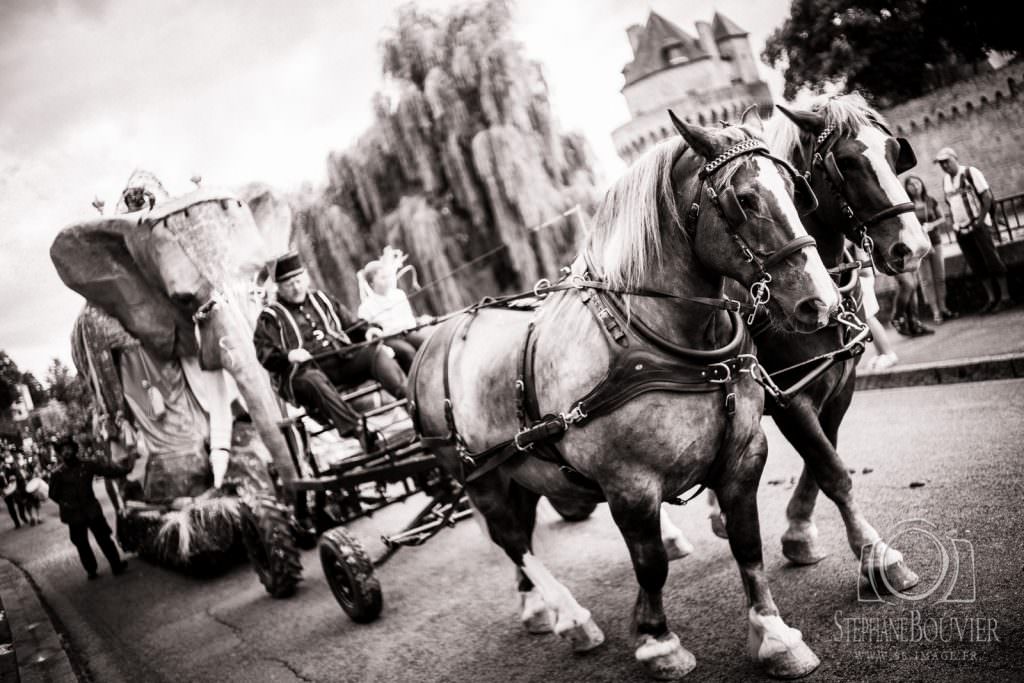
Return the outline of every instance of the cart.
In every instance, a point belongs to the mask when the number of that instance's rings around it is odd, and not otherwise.
[[[406,401],[385,401],[381,386],[373,382],[341,396],[360,411],[365,433],[377,433],[376,441],[332,460],[316,456],[316,445],[334,431],[305,419],[317,417],[298,410],[280,422],[292,451],[298,477],[274,494],[254,494],[242,499],[242,535],[250,561],[269,595],[279,598],[291,597],[301,579],[301,550],[319,546],[320,560],[331,591],[349,618],[361,623],[373,621],[382,610],[382,592],[373,570],[391,558],[401,547],[421,545],[441,530],[472,514],[460,484],[441,470],[434,455],[423,446],[405,409]],[[360,541],[342,525],[423,493],[429,499],[420,512],[399,532],[381,537],[386,551],[372,559]]]

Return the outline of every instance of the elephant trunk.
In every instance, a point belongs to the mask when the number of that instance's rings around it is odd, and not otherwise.
[[[254,424],[264,444],[271,454],[275,468],[283,486],[282,494],[289,503],[293,495],[288,485],[296,478],[296,471],[290,450],[279,426],[282,415],[279,403],[267,373],[258,361],[249,326],[240,312],[228,302],[218,302],[203,322],[205,339],[209,335],[219,348],[221,364],[234,378]]]

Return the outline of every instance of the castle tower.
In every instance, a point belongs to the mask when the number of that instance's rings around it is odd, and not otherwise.
[[[613,131],[613,141],[620,156],[629,164],[656,142],[675,134],[665,110],[670,108],[685,121],[711,126],[721,120],[736,120],[745,108],[756,104],[763,117],[770,115],[773,104],[767,85],[760,78],[746,32],[729,19],[716,12],[711,22],[696,22],[697,38],[652,10],[644,26],[635,25],[626,29],[633,52],[633,60],[623,68],[624,82],[622,91],[632,120]]]

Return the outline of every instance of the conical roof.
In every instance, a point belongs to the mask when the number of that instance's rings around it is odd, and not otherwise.
[[[720,13],[716,12],[712,22],[712,33],[715,40],[720,41],[728,38],[746,36],[749,34],[731,20]]]
[[[667,48],[677,48],[680,54],[688,60],[708,56],[697,39],[687,33],[677,25],[652,11],[637,41],[634,60],[623,69],[627,85],[670,66],[666,54]]]

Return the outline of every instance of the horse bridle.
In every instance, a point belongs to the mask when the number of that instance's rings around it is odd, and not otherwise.
[[[874,267],[873,247],[874,243],[868,232],[870,228],[884,220],[914,211],[914,202],[902,203],[888,207],[864,219],[858,217],[844,191],[846,181],[839,168],[832,149],[839,139],[834,133],[838,130],[836,124],[828,124],[815,140],[810,168],[803,176],[808,182],[816,167],[822,167],[825,179],[838,202],[841,213],[852,223],[857,245],[867,253],[872,266]],[[916,156],[906,138],[896,137],[900,149],[897,161],[897,174],[916,166]],[[871,123],[890,136],[894,137],[891,132],[879,121],[873,119]]]
[[[792,178],[794,185],[794,200],[800,215],[806,215],[817,208],[817,199],[805,176],[797,172],[790,163],[773,155],[763,142],[754,138],[747,138],[734,145],[703,166],[698,174],[700,184],[697,193],[685,218],[684,227],[691,237],[695,235],[703,196],[706,193],[719,214],[730,228],[730,234],[737,244],[746,262],[754,265],[758,272],[757,280],[750,286],[750,293],[753,300],[753,310],[746,321],[751,325],[759,309],[767,304],[771,295],[769,285],[772,281],[770,269],[794,253],[808,246],[816,246],[816,240],[809,235],[795,237],[777,250],[763,255],[758,255],[738,232],[738,228],[749,220],[732,187],[728,187],[719,194],[708,181],[730,161],[743,156],[762,155],[784,168]]]

